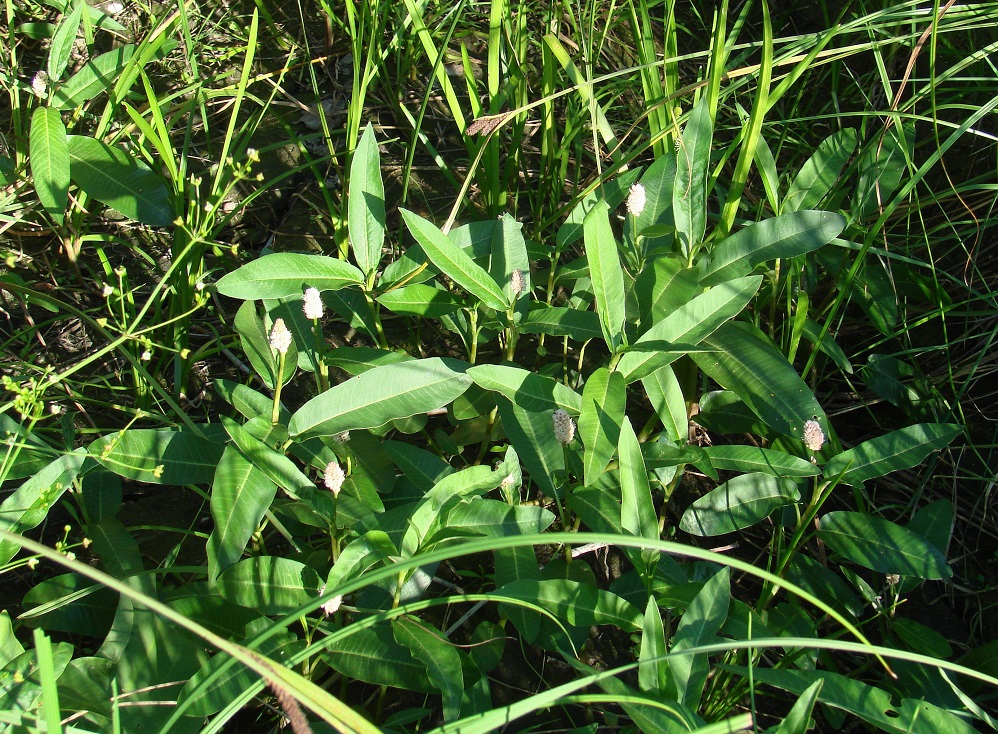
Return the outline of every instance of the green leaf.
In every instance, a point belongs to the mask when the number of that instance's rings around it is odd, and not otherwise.
[[[621,499],[621,528],[634,536],[659,540],[658,518],[656,514],[640,445],[628,418],[624,418],[619,440]]]
[[[623,272],[618,253],[618,246],[609,222],[609,211],[605,202],[598,202],[586,216],[584,223],[584,244],[596,306],[596,311],[599,317],[605,342],[612,353],[618,351],[624,340],[625,305]]]
[[[800,495],[795,482],[760,473],[750,473],[737,476],[715,488],[688,507],[680,521],[680,528],[695,536],[713,536],[727,533],[751,526],[769,516],[775,509],[799,501]]]
[[[715,469],[744,473],[759,472],[777,477],[803,477],[816,476],[820,471],[815,465],[805,459],[780,451],[745,445],[717,445],[703,447]]]
[[[640,181],[645,191],[645,206],[638,216],[625,217],[624,229],[626,242],[633,242],[655,224],[672,224],[671,210],[672,206],[673,187],[676,176],[676,158],[672,155],[661,155],[651,164],[642,175]],[[647,247],[642,248],[647,252]]]
[[[697,292],[699,277],[698,270],[686,267],[685,263],[675,256],[663,256],[655,258],[642,269],[635,280],[634,291],[638,301],[642,329],[646,330],[693,299]]]
[[[703,371],[720,385],[735,392],[769,426],[789,437],[800,439],[805,422],[814,418],[824,426],[829,425],[822,409],[814,395],[781,353],[767,341],[764,335],[751,325],[733,322],[723,325],[714,333],[701,342],[701,347],[712,351],[692,354],[692,358]]]
[[[663,425],[663,429],[670,438],[677,443],[685,442],[689,437],[689,422],[685,399],[680,385],[670,365],[665,365],[642,378],[641,383],[650,402]]]
[[[591,311],[580,311],[576,309],[563,307],[547,307],[543,305],[532,309],[528,312],[519,327],[520,333],[532,333],[568,337],[576,341],[585,342],[595,338],[599,338],[602,334],[599,318],[597,314]]]
[[[521,408],[531,412],[538,412],[562,408],[575,415],[581,411],[582,399],[576,392],[559,381],[511,365],[474,365],[467,369],[467,374],[479,387],[499,393]]]
[[[951,577],[953,573],[941,552],[933,545],[915,533],[884,519],[857,512],[837,511],[828,513],[820,518],[818,532],[820,539],[846,559],[865,568],[887,574],[892,573],[926,579],[941,579]]]
[[[614,210],[624,201],[628,194],[630,186],[638,180],[642,172],[640,168],[633,168],[615,176],[584,196],[575,206],[558,230],[556,237],[556,247],[558,252],[564,252],[568,245],[574,242],[583,235],[585,217],[600,200],[604,200],[610,210]]]
[[[811,727],[811,715],[819,694],[824,684],[823,680],[817,680],[803,692],[780,724],[767,730],[766,734],[806,734]]]
[[[117,594],[81,575],[70,573],[47,579],[35,585],[24,595],[21,605],[25,611],[18,617],[26,626],[101,639],[107,633],[115,614],[118,603]]]
[[[350,170],[348,208],[348,226],[350,243],[355,260],[363,273],[368,276],[377,269],[381,259],[385,237],[386,219],[384,185],[382,180],[379,149],[372,125],[369,121],[353,154]]]
[[[811,209],[817,206],[830,190],[840,175],[843,168],[855,149],[857,142],[857,131],[852,128],[845,128],[834,133],[820,143],[812,156],[805,163],[791,184],[782,206],[782,212],[790,212]]]
[[[615,594],[578,581],[556,578],[543,580],[531,580],[523,579],[512,582],[497,589],[496,595],[526,601],[545,609],[570,625],[585,628],[595,625],[614,624],[626,632],[638,632],[643,625],[643,615],[636,607]]]
[[[522,224],[508,214],[503,214],[499,219],[492,238],[490,251],[491,255],[489,271],[494,281],[501,285],[505,298],[509,303],[518,305],[524,314],[527,309],[529,298],[519,299],[523,296],[528,295],[532,289],[530,277],[530,261],[522,231]],[[524,291],[514,295],[511,289],[511,278],[514,270],[520,270],[524,283]]]
[[[401,352],[385,350],[368,347],[339,347],[331,352],[326,359],[327,365],[339,368],[350,374],[355,376],[379,366],[395,364],[402,362],[412,361],[413,357]]]
[[[360,285],[363,281],[362,273],[353,265],[332,257],[297,253],[274,253],[253,261],[222,277],[216,285],[218,292],[229,297],[246,300],[263,299],[278,299],[302,295],[306,287],[314,287],[320,290],[336,290],[349,285]]]
[[[258,556],[244,559],[222,572],[217,581],[219,591],[224,598],[238,605],[255,610],[265,615],[287,614],[312,601],[319,595],[320,577],[312,568],[292,559],[272,556]]]
[[[51,83],[59,81],[67,68],[72,51],[81,23],[83,10],[88,6],[85,0],[75,0],[72,4],[72,10],[63,16],[56,28],[49,51],[47,68],[47,72]]]
[[[393,636],[392,626],[384,623],[364,629],[359,629],[329,645],[322,659],[331,667],[350,680],[362,681],[376,685],[383,685],[426,693],[435,693],[436,689],[428,679],[425,665],[413,658],[408,648],[398,643]]]
[[[709,670],[709,665],[706,654],[678,654],[685,650],[711,643],[727,617],[730,599],[730,569],[725,567],[712,576],[693,600],[677,626],[670,651],[669,666],[672,676],[670,683],[675,686],[679,702],[695,710],[698,708]]]
[[[672,193],[673,199],[673,214],[682,253],[688,257],[702,241],[706,230],[706,214],[707,208],[706,195],[712,133],[712,123],[710,115],[708,96],[704,95],[691,113],[684,129],[678,155],[676,178]]]
[[[743,311],[758,289],[761,282],[761,276],[752,276],[733,280],[717,285],[679,308],[654,325],[637,340],[630,351],[626,352],[618,363],[618,369],[629,383],[639,379],[674,361],[695,347],[729,320]]]
[[[130,219],[154,226],[166,226],[172,224],[175,217],[169,190],[161,178],[142,161],[119,148],[108,145],[91,137],[74,135],[68,137],[68,147],[71,164],[71,178],[91,197],[111,207]]]
[[[470,501],[458,504],[446,515],[446,529],[461,534],[467,533],[492,537],[503,537],[541,533],[549,527],[555,518],[552,512],[540,507],[528,506],[514,506],[502,501],[483,498],[475,498]]]
[[[584,485],[591,485],[612,460],[620,437],[621,424],[624,419],[626,396],[626,390],[623,378],[618,372],[610,372],[607,368],[600,368],[587,379],[582,396],[582,407],[578,423],[579,434],[584,446]]]
[[[207,543],[209,574],[209,584],[213,584],[221,572],[233,565],[240,559],[245,548],[276,495],[277,485],[258,469],[233,446],[226,446],[216,470],[210,498],[210,506],[214,527]]]
[[[70,158],[66,128],[57,109],[46,107],[39,107],[32,115],[29,144],[31,173],[39,200],[47,212],[58,224],[62,225],[67,204],[70,179]]]
[[[881,204],[886,205],[904,177],[909,163],[912,157],[911,150],[914,144],[914,120],[907,120],[901,126],[896,125],[887,128],[886,134],[868,142],[867,147],[860,152],[858,164],[859,172],[851,208],[854,216],[858,218],[864,218],[875,213]]]
[[[430,358],[379,366],[332,388],[310,400],[292,416],[288,431],[293,436],[334,435],[344,431],[379,427],[394,419],[405,418],[440,408],[448,404],[465,391],[472,380],[465,372],[467,364],[454,359],[444,358]]]
[[[654,596],[649,596],[644,616],[639,655],[639,686],[642,691],[657,693],[665,692],[669,673],[668,663],[666,658],[667,648],[663,623],[657,601]]]
[[[430,683],[443,694],[442,710],[444,721],[453,721],[459,717],[464,684],[461,657],[455,646],[443,637],[441,632],[425,628],[422,624],[409,616],[391,621],[395,640],[405,646],[413,657],[424,665]]]
[[[255,301],[246,301],[238,308],[234,321],[234,326],[239,336],[243,351],[256,373],[267,386],[273,390],[276,385],[279,360],[271,346],[267,326],[258,313]],[[297,367],[297,346],[293,339],[286,356],[283,371],[280,376],[281,385],[285,384],[292,378]]]
[[[313,493],[315,484],[301,471],[293,461],[283,454],[271,448],[255,437],[245,428],[226,416],[221,416],[221,423],[245,459],[262,472],[264,476],[297,500]]]
[[[717,243],[712,248],[710,261],[700,281],[704,285],[713,285],[749,274],[756,265],[773,260],[798,256],[817,249],[834,239],[846,225],[846,219],[838,214],[820,211],[801,211],[787,214],[751,224]]]
[[[503,292],[490,275],[459,247],[453,243],[434,225],[410,211],[400,208],[401,215],[407,226],[431,262],[458,285],[487,306],[496,310],[505,311],[509,305]]]
[[[427,318],[436,318],[453,313],[461,309],[463,305],[460,299],[449,291],[423,284],[411,284],[388,292],[375,299],[384,307],[397,314]]]
[[[136,48],[134,44],[126,44],[98,56],[87,63],[67,81],[53,92],[51,102],[54,107],[61,110],[72,109],[95,97],[102,92],[112,87],[133,56]]]
[[[224,449],[224,444],[212,441],[187,429],[129,429],[109,434],[94,441],[87,448],[88,453],[108,469],[125,478],[148,483],[166,485],[207,484],[211,482]]]
[[[914,425],[868,440],[851,449],[834,456],[825,466],[823,472],[826,477],[832,477],[844,472],[840,481],[846,484],[857,486],[868,480],[886,475],[891,472],[916,466],[932,453],[946,446],[963,431],[963,427],[956,424],[924,423]]]
[[[560,484],[556,485],[555,477],[565,471],[564,449],[554,436],[551,412],[534,412],[526,410],[500,397],[497,404],[505,433],[529,473],[531,479],[547,496],[560,496]]]

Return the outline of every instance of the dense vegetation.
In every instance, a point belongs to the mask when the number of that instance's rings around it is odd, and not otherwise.
[[[992,346],[998,322],[994,256],[998,2],[749,2],[334,0],[221,4],[6,0],[0,80],[11,105],[0,110],[0,379],[0,730],[13,732],[430,731],[804,732],[808,731],[965,732],[994,729],[998,680],[998,535],[994,521]]]

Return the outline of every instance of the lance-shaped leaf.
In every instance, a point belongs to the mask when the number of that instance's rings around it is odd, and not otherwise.
[[[309,401],[292,416],[289,427],[291,436],[334,435],[344,431],[379,427],[392,420],[409,417],[445,406],[464,392],[473,380],[464,372],[468,364],[453,359],[441,358],[430,358],[385,365],[372,369],[333,387]]]
[[[711,351],[691,354],[692,358],[703,371],[723,387],[734,391],[766,424],[785,435],[800,439],[804,423],[816,416],[821,426],[827,426],[828,422],[820,405],[814,395],[782,354],[768,342],[763,334],[749,324],[734,322],[725,324],[700,344]]]
[[[399,209],[407,226],[429,259],[438,269],[471,295],[477,298],[488,307],[505,312],[509,304],[501,289],[487,271],[480,266],[463,250],[455,244],[434,225],[411,211]]]
[[[620,434],[621,423],[624,419],[626,396],[625,384],[622,376],[605,368],[600,368],[590,376],[585,385],[582,398],[582,408],[579,419],[578,428],[584,447],[584,485],[590,486],[611,461],[616,450]]]
[[[694,710],[698,708],[709,671],[709,666],[706,654],[677,654],[686,650],[713,642],[715,636],[727,618],[730,600],[730,569],[725,567],[708,580],[688,607],[676,630],[670,652],[669,665],[671,673],[670,687],[675,686],[676,698]]]
[[[531,479],[547,496],[560,496],[562,486],[555,483],[555,477],[565,471],[565,460],[563,446],[555,439],[550,412],[532,412],[519,407],[505,399],[499,398],[497,405],[504,432],[529,473]]]
[[[693,535],[702,536],[713,536],[727,533],[751,526],[769,516],[775,509],[799,501],[800,495],[795,483],[790,480],[760,473],[751,473],[738,476],[722,484],[694,502],[684,513],[679,528]]]
[[[353,265],[332,257],[295,253],[274,253],[253,261],[222,277],[216,285],[218,292],[229,297],[246,300],[265,299],[278,299],[301,295],[307,287],[314,287],[320,290],[336,290],[349,285],[359,285],[364,281],[361,272]]]
[[[802,167],[790,186],[786,197],[783,202],[782,211],[789,212],[810,209],[818,205],[836,182],[845,164],[851,156],[857,144],[857,131],[853,128],[845,128],[834,133],[820,143],[814,153]]]
[[[39,107],[32,115],[29,143],[31,173],[39,200],[49,215],[59,224],[63,224],[65,209],[67,204],[70,179],[70,161],[66,128],[57,109],[47,107]]]
[[[96,57],[87,63],[65,83],[55,90],[52,96],[52,104],[59,109],[66,110],[80,105],[107,89],[111,88],[131,59],[135,50],[135,44],[126,44]]]
[[[442,289],[423,284],[414,283],[388,292],[376,298],[379,303],[393,312],[398,314],[428,318],[438,318],[459,311],[463,305],[460,299],[454,294]]]
[[[259,556],[241,560],[223,572],[218,579],[218,590],[224,598],[238,605],[256,610],[265,615],[277,615],[292,612],[316,598],[319,594],[321,579],[314,569],[294,559],[272,556]]]
[[[625,315],[624,282],[617,246],[609,221],[609,211],[605,202],[601,201],[586,215],[584,222],[584,242],[596,304],[596,309],[600,319],[604,338],[611,352],[615,352],[622,344]]]
[[[699,295],[658,322],[635,342],[631,351],[625,353],[618,363],[618,369],[629,383],[641,378],[674,361],[689,351],[735,316],[743,311],[761,284],[761,276],[751,276],[722,283]]]
[[[801,211],[787,214],[751,224],[714,245],[709,263],[701,280],[703,285],[712,285],[749,274],[756,265],[775,259],[794,257],[815,250],[831,241],[842,231],[846,223],[845,218],[835,213],[819,211]]]
[[[369,275],[377,268],[380,261],[385,238],[386,217],[383,180],[381,176],[380,155],[372,124],[368,123],[354,152],[350,170],[348,213],[348,227],[351,248],[356,262],[365,275]]]
[[[927,579],[939,579],[952,577],[952,571],[941,552],[933,545],[917,534],[885,519],[858,512],[836,511],[820,517],[818,533],[821,540],[846,559],[863,567],[886,574],[892,573]]]
[[[509,365],[477,365],[467,369],[467,375],[482,388],[500,393],[522,409],[532,412],[538,412],[562,408],[573,414],[578,414],[582,406],[582,399],[576,392],[557,380]]]
[[[187,429],[130,429],[109,434],[92,442],[86,449],[95,459],[108,469],[123,477],[148,483],[168,485],[206,484],[212,481],[216,468],[224,450],[224,444],[210,440]]]
[[[956,424],[924,423],[907,427],[866,441],[851,449],[834,456],[824,467],[824,476],[833,477],[844,471],[840,481],[846,484],[857,486],[868,480],[886,475],[891,472],[916,466],[932,453],[946,446],[963,431],[963,427]]]
[[[576,341],[584,342],[601,337],[602,333],[598,315],[590,311],[582,311],[565,307],[548,307],[542,306],[529,311],[521,322],[519,328],[522,333],[534,333],[568,337]]]
[[[445,721],[452,721],[459,717],[464,684],[461,657],[456,647],[437,630],[428,628],[414,618],[404,617],[392,621],[392,628],[396,642],[406,647],[414,658],[424,665],[430,684],[439,690],[443,697],[442,708]]]
[[[706,228],[706,194],[712,132],[712,127],[707,96],[705,95],[691,113],[684,129],[678,152],[676,178],[672,193],[673,199],[673,213],[677,233],[683,253],[688,256],[703,239]]]
[[[625,418],[621,429],[619,442],[621,495],[622,499],[621,512],[621,528],[635,536],[657,540],[659,536],[658,521],[653,502],[641,446],[631,425],[629,419]]]

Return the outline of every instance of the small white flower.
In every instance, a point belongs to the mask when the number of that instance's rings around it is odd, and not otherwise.
[[[334,497],[340,493],[345,477],[343,470],[337,462],[331,460],[326,467],[323,476],[325,486],[333,493]]]
[[[104,7],[105,12],[110,15],[116,15],[120,13],[124,10],[124,5],[116,0],[112,0],[112,2],[108,2]]]
[[[286,354],[291,345],[293,338],[291,333],[285,325],[283,319],[279,318],[275,320],[270,336],[270,342],[271,348],[281,354]]]
[[[576,427],[574,422],[565,409],[556,409],[552,416],[554,433],[556,440],[565,445],[570,444],[574,439]]]
[[[203,291],[205,287],[205,283],[201,280],[200,280],[195,283],[195,289],[198,293],[199,292]]]
[[[102,298],[109,298],[114,292],[114,288],[109,284],[104,284],[102,291]]]
[[[145,362],[149,362],[152,358],[152,354],[150,350],[145,349],[140,356],[141,361]]]
[[[203,205],[203,211],[207,213],[211,213],[212,212],[214,207],[213,206],[211,202],[205,202]]]
[[[524,275],[520,269],[514,269],[512,272],[510,282],[510,286],[512,293],[515,298],[524,292],[526,285]]]
[[[33,557],[27,560],[27,565],[30,570],[35,570],[39,562],[37,557]]]
[[[631,215],[636,217],[640,215],[644,208],[646,203],[646,195],[645,188],[639,183],[635,183],[630,188],[626,203],[626,208]]]
[[[45,71],[38,71],[32,79],[31,86],[33,93],[41,99],[45,99],[47,96],[47,88],[48,76]]]
[[[818,452],[822,447],[825,441],[825,436],[818,421],[812,419],[805,422],[803,430],[802,439],[808,450],[812,452]]]
[[[892,586],[896,585],[900,582],[901,578],[899,574],[886,574],[886,581],[888,585]]]
[[[342,595],[338,595],[333,597],[321,605],[321,608],[326,616],[329,616],[335,613],[341,606],[343,599]]]
[[[320,293],[317,288],[310,287],[305,290],[303,301],[303,310],[307,319],[312,320],[320,320],[323,316],[323,304]]]
[[[254,148],[250,147],[246,149],[246,154],[249,161],[255,162],[259,162],[260,160],[259,152]]]

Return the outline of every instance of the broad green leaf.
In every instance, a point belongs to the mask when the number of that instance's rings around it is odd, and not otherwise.
[[[508,214],[503,214],[495,227],[490,250],[491,255],[489,271],[494,281],[500,285],[507,301],[520,306],[520,310],[525,314],[530,298],[522,298],[532,290],[530,275],[530,261],[522,231],[522,224]],[[524,280],[525,290],[515,296],[510,287],[513,270],[519,270]]]
[[[12,627],[10,616],[8,610],[0,611],[0,667],[6,667],[8,663],[23,653],[24,649],[14,633]]]
[[[555,336],[565,336],[580,342],[586,342],[592,339],[601,337],[602,333],[598,314],[591,311],[580,311],[576,309],[564,307],[550,307],[540,306],[529,311],[521,322],[519,330],[523,333],[545,334]]]
[[[34,586],[24,595],[21,605],[24,610],[18,619],[30,627],[101,639],[107,632],[113,619],[118,602],[118,594],[78,574],[70,573],[43,580]]]
[[[825,514],[819,519],[818,535],[829,547],[847,560],[869,569],[887,574],[891,573],[927,579],[941,579],[951,577],[953,573],[941,552],[933,545],[915,533],[885,519],[858,512],[836,511]]]
[[[619,485],[608,489],[599,486],[595,487],[575,487],[568,497],[567,505],[570,510],[579,516],[586,527],[593,532],[612,533],[622,533],[621,520],[621,495]]]
[[[586,216],[584,223],[584,243],[596,305],[596,311],[599,317],[605,342],[614,353],[624,342],[625,307],[623,270],[619,259],[617,243],[610,225],[608,208],[605,202],[598,202]]]
[[[581,412],[578,423],[579,434],[584,446],[584,485],[591,485],[611,461],[616,451],[625,410],[626,390],[622,375],[601,367],[588,378],[583,391]]]
[[[670,365],[666,365],[641,378],[642,385],[649,400],[662,423],[665,431],[670,438],[677,443],[685,442],[689,436],[689,422],[685,399],[680,385]]]
[[[578,414],[582,407],[582,398],[573,390],[557,380],[510,365],[490,365],[475,365],[467,369],[467,374],[479,387],[499,393],[521,408],[531,412],[538,412],[562,408],[573,414]]]
[[[268,328],[258,313],[255,301],[245,301],[237,311],[234,321],[234,326],[239,336],[243,352],[261,380],[273,390],[278,381],[279,358],[271,346]],[[298,352],[297,345],[293,339],[285,358],[284,367],[279,380],[282,385],[287,383],[293,376],[298,364]]]
[[[627,532],[639,537],[654,539],[659,539],[658,519],[655,510],[640,444],[628,418],[624,418],[619,439],[620,480],[622,501],[621,508],[621,527]]]
[[[405,617],[392,621],[392,629],[396,641],[407,648],[413,657],[424,665],[430,683],[442,693],[442,713],[445,721],[453,721],[459,717],[464,684],[461,659],[457,648],[436,629],[429,629],[412,617]]]
[[[540,533],[547,529],[555,519],[553,513],[541,507],[527,506],[514,506],[502,501],[483,498],[476,498],[471,501],[460,503],[446,515],[446,529],[463,535],[464,533],[494,537],[502,537]]]
[[[750,473],[737,476],[717,487],[695,501],[684,513],[679,528],[693,535],[702,536],[713,536],[727,533],[751,526],[764,519],[777,508],[799,501],[800,495],[795,483],[791,480],[778,478],[768,474]]]
[[[453,294],[445,290],[422,284],[411,284],[388,292],[375,299],[384,307],[397,314],[427,318],[437,318],[460,310],[463,306],[461,300]]]
[[[557,578],[537,581],[522,579],[507,584],[496,590],[496,595],[522,600],[542,607],[570,625],[586,628],[594,625],[613,624],[628,632],[638,632],[642,627],[643,615],[636,607],[615,594],[578,581]]]
[[[706,196],[708,172],[710,165],[710,151],[713,131],[708,99],[706,94],[691,112],[683,132],[678,154],[676,178],[672,193],[673,199],[673,214],[679,242],[684,255],[689,256],[702,241],[706,230],[706,215],[707,207]]]
[[[655,258],[642,269],[635,280],[634,288],[640,311],[641,327],[646,330],[694,298],[699,282],[699,270],[686,267],[685,263],[675,256],[661,256]]]
[[[699,402],[700,410],[696,417],[697,423],[712,432],[724,434],[741,434],[766,435],[771,432],[759,417],[740,397],[730,390],[716,390],[702,394]]]
[[[94,441],[87,448],[88,453],[108,469],[125,478],[148,483],[167,485],[207,484],[212,481],[216,468],[224,450],[224,444],[215,442],[184,428],[172,429],[129,429],[109,434]]]
[[[805,422],[814,418],[827,428],[828,422],[820,405],[814,395],[782,354],[765,339],[764,335],[754,327],[741,323],[731,323],[723,325],[714,333],[701,342],[701,347],[711,351],[691,354],[692,358],[705,373],[723,387],[733,391],[769,426],[789,437],[800,439]]]
[[[637,181],[642,172],[640,168],[633,168],[613,177],[594,190],[588,193],[578,202],[560,227],[556,235],[556,246],[559,252],[563,252],[567,246],[583,236],[584,221],[586,216],[601,199],[605,201],[610,210],[614,210],[624,201],[628,194],[630,186]]]
[[[111,146],[91,137],[73,135],[68,137],[71,177],[89,196],[109,206],[129,218],[152,226],[166,226],[172,224],[175,217],[170,192],[162,178],[138,158],[117,147]]]
[[[68,80],[52,93],[52,105],[61,110],[72,109],[95,97],[102,92],[111,88],[131,59],[135,51],[135,44],[126,44],[98,56],[87,63]]]
[[[62,17],[58,24],[49,50],[47,68],[48,78],[54,83],[60,80],[68,65],[76,38],[80,28],[83,10],[88,6],[85,0],[73,0],[72,9]]]
[[[273,406],[273,399],[255,390],[244,384],[222,379],[212,381],[212,386],[221,398],[227,402],[248,420],[264,414],[269,416]],[[286,424],[290,417],[288,411],[282,408],[281,421]]]
[[[388,455],[405,477],[409,479],[423,492],[430,489],[446,476],[454,472],[453,468],[442,458],[436,454],[408,443],[404,443],[400,441],[385,441],[384,447]]]
[[[787,574],[789,580],[827,604],[853,618],[858,619],[863,612],[864,604],[841,575],[826,566],[804,554],[796,554],[790,565]]]
[[[926,701],[903,697],[898,706],[887,691],[837,673],[821,670],[797,670],[764,668],[760,666],[753,670],[754,680],[801,695],[819,680],[823,683],[817,701],[857,716],[882,731],[892,734],[910,734],[917,732],[956,734],[972,734],[977,730],[962,719]],[[724,666],[744,677],[749,674],[746,668],[733,666]]]
[[[486,270],[479,266],[461,248],[454,244],[433,224],[406,209],[399,209],[408,228],[430,260],[438,268],[458,285],[487,306],[496,310],[505,311],[509,305],[503,292]]]
[[[465,372],[467,364],[454,359],[444,358],[428,358],[380,366],[333,387],[309,401],[293,415],[289,427],[291,436],[334,435],[344,431],[379,427],[394,419],[405,418],[440,408],[448,404],[465,391],[472,380]]]
[[[339,347],[330,351],[326,359],[327,364],[343,370],[351,375],[355,376],[379,366],[395,364],[402,362],[412,361],[413,357],[401,352],[385,350],[368,347]]]
[[[725,323],[743,311],[757,291],[762,280],[760,276],[751,276],[725,282],[712,288],[671,313],[643,334],[618,363],[618,368],[629,384],[674,361],[696,346]]]
[[[820,351],[830,357],[837,367],[847,374],[853,374],[853,366],[844,351],[835,341],[830,333],[826,333],[824,337],[818,341],[822,328],[818,323],[807,317],[802,328],[802,336],[813,344],[817,346]]]
[[[834,456],[824,467],[824,475],[828,477],[836,476],[844,471],[841,481],[846,484],[857,486],[868,480],[886,475],[891,472],[916,466],[932,453],[946,446],[963,431],[963,427],[955,424],[924,423],[914,425],[868,440],[851,449]]]
[[[246,300],[263,299],[278,299],[302,295],[306,287],[314,287],[320,290],[335,290],[351,285],[360,285],[363,281],[363,275],[355,266],[333,257],[296,253],[274,253],[253,261],[222,277],[216,285],[218,292],[229,297]]]
[[[297,466],[293,461],[283,454],[273,449],[251,434],[246,428],[227,416],[221,416],[220,421],[242,455],[271,481],[290,495],[297,499],[310,495],[314,489],[314,484]]]
[[[63,224],[65,211],[68,201],[68,193],[70,181],[70,157],[66,128],[57,109],[46,107],[39,107],[32,115],[29,144],[31,174],[39,200],[49,215],[59,224]]]
[[[385,237],[386,219],[384,185],[382,181],[379,150],[373,127],[369,121],[353,154],[350,170],[348,206],[348,226],[350,243],[355,260],[363,273],[368,276],[377,269],[381,259]]]
[[[765,734],[806,734],[810,728],[812,711],[824,684],[823,680],[817,680],[803,692],[780,724],[767,730]]]
[[[89,711],[99,716],[104,716],[109,720],[112,716],[112,689],[111,682],[114,676],[114,662],[105,658],[93,656],[74,658],[68,665],[58,680],[58,687],[60,707],[66,711]],[[69,726],[63,730],[69,732]]]
[[[676,158],[671,155],[661,155],[642,174],[640,181],[645,193],[645,206],[637,216],[629,216],[625,218],[624,228],[625,240],[632,243],[652,226],[661,223],[672,224],[671,212],[673,187],[676,176]],[[647,252],[647,246],[641,249]]]
[[[669,672],[668,663],[665,657],[667,650],[664,628],[660,610],[655,596],[649,596],[644,616],[639,655],[639,685],[642,691],[657,693],[664,692],[666,688]]]
[[[563,474],[565,467],[564,448],[554,437],[551,412],[533,412],[522,408],[500,397],[497,404],[505,434],[526,468],[533,483],[547,496],[561,496],[561,482],[555,478]]]
[[[383,685],[426,693],[435,693],[436,689],[428,679],[425,665],[413,658],[408,648],[398,643],[394,638],[391,624],[380,624],[364,629],[359,629],[327,646],[327,651],[321,658],[330,666],[348,679],[362,681],[376,685]]]
[[[233,446],[226,446],[216,470],[210,500],[210,505],[214,526],[207,543],[209,574],[209,584],[213,584],[220,573],[237,562],[241,557],[246,546],[275,497],[278,486],[247,459]]]
[[[0,413],[0,438],[5,443],[0,450],[0,467],[3,467],[3,481],[8,482],[32,476],[50,462],[56,454],[41,438],[39,434],[30,431],[20,422],[14,419],[7,413]]]
[[[674,686],[680,702],[694,710],[698,708],[709,670],[707,654],[678,654],[685,650],[711,643],[727,617],[730,599],[730,569],[725,567],[712,576],[693,600],[677,626],[670,651],[669,666],[671,674],[670,687]]]
[[[881,205],[886,206],[905,175],[909,162],[912,158],[911,151],[914,145],[914,120],[907,120],[901,125],[895,125],[888,128],[884,137],[879,136],[867,142],[866,148],[860,151],[858,164],[859,172],[854,196],[851,203],[851,211],[856,218],[864,218],[875,213]]]
[[[503,548],[495,550],[495,565],[494,582],[497,588],[521,579],[535,581],[540,580],[540,568],[533,546],[516,546],[509,548]],[[510,620],[528,644],[532,644],[536,639],[539,632],[541,620],[537,612],[512,604],[499,604],[499,612]]]
[[[837,213],[817,211],[799,211],[753,223],[715,244],[712,249],[710,261],[700,281],[704,285],[712,285],[750,274],[756,265],[776,259],[795,257],[817,249],[834,239],[846,225],[846,219]]]
[[[715,445],[704,447],[704,450],[716,469],[743,473],[758,472],[778,477],[803,477],[816,476],[820,471],[815,465],[805,459],[781,451],[746,445]]]
[[[782,212],[790,212],[811,209],[817,206],[830,190],[840,175],[843,168],[855,149],[857,142],[857,134],[855,128],[846,128],[837,131],[821,142],[811,157],[802,167],[790,186],[782,207]]]
[[[287,614],[310,602],[319,595],[321,579],[312,568],[292,559],[273,556],[259,556],[244,559],[222,572],[217,581],[219,591],[224,598],[238,605],[252,609],[266,615]]]

